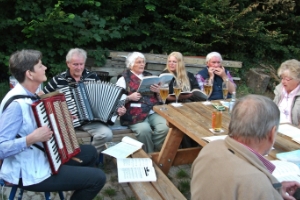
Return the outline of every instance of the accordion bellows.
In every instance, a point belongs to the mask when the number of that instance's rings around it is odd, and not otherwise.
[[[81,126],[84,121],[100,121],[106,123],[113,123],[117,117],[117,108],[125,104],[125,100],[121,100],[124,93],[124,89],[111,83],[99,81],[90,81],[88,82],[81,82],[68,86],[59,89],[59,91],[65,94],[69,110],[70,110],[71,114],[77,116],[77,119],[73,120],[74,127]]]

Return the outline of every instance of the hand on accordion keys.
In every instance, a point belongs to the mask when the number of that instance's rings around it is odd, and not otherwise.
[[[29,146],[37,142],[45,142],[52,138],[53,133],[47,125],[44,126],[40,127],[36,129],[30,134],[26,137],[27,146]]]

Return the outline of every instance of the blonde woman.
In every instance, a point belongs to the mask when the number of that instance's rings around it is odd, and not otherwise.
[[[300,127],[300,85],[300,61],[293,59],[283,62],[278,70],[278,75],[281,80],[281,84],[277,85],[274,91],[275,95],[274,101],[279,108],[280,112],[280,123],[290,123],[296,126]]]
[[[173,83],[175,80],[181,82],[182,87],[184,92],[185,91],[190,91],[196,88],[200,89],[199,85],[198,85],[197,81],[192,73],[186,71],[185,64],[183,59],[183,55],[179,52],[173,52],[168,56],[166,68],[164,69],[163,73],[171,73],[174,75],[175,79],[173,79],[170,83],[169,94],[173,94]],[[179,97],[179,101],[191,101],[193,100],[192,93],[190,94],[180,95]],[[169,95],[167,99],[168,102],[172,102],[176,100],[174,95]]]

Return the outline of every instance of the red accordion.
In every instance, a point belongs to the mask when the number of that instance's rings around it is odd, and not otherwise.
[[[57,174],[60,166],[71,159],[73,157],[80,152],[80,150],[70,113],[67,106],[66,101],[64,94],[55,92],[42,96],[42,99],[32,104],[33,113],[34,113],[37,124],[40,127],[46,125],[52,130],[54,134],[50,140],[46,142],[43,142],[44,148],[50,164],[51,169],[53,174]]]

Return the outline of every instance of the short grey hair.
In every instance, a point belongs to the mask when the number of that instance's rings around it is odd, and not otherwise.
[[[128,55],[126,59],[126,66],[128,69],[132,69],[132,66],[133,68],[135,62],[137,58],[141,58],[144,59],[145,64],[146,62],[145,56],[141,53],[139,52],[134,52],[129,54]]]
[[[19,83],[23,83],[25,80],[25,75],[27,70],[34,72],[34,66],[39,63],[39,62],[42,58],[42,54],[41,52],[37,50],[27,49],[22,49],[24,50],[17,51],[13,53],[10,57],[9,62],[9,69],[11,73],[16,79]]]
[[[206,63],[208,63],[209,62],[211,58],[216,57],[220,58],[221,63],[222,61],[222,57],[220,53],[216,52],[212,52],[208,54],[207,53],[206,59]]]
[[[280,116],[280,112],[276,104],[269,98],[264,96],[258,95],[248,95],[236,101],[231,114],[231,120],[229,126],[229,135],[231,136],[242,137],[246,139],[265,139],[274,126],[276,126],[278,130]]]
[[[72,48],[74,49],[70,49],[66,56],[66,62],[70,62],[74,54],[82,56],[86,62],[87,56],[87,52],[84,50],[80,48]]]
[[[292,60],[288,60],[282,63],[278,70],[278,75],[279,77],[283,75],[289,76],[290,77],[296,80],[300,81],[300,63],[299,61],[295,59],[290,59]]]

